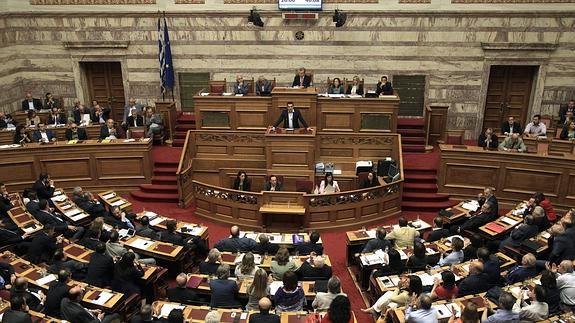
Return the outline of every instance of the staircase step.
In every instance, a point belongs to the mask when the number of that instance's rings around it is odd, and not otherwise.
[[[174,168],[177,172],[177,168],[179,164],[179,160],[176,160],[172,161],[168,161],[154,162],[154,169],[161,168]],[[175,175],[175,170],[174,173]]]
[[[179,198],[177,192],[176,194],[158,193],[150,193],[139,191],[134,191],[130,193],[132,197],[133,197],[138,200],[143,201],[149,202],[153,201],[158,202],[168,202],[177,203],[179,202]]]
[[[191,121],[195,121],[195,115],[193,114],[182,114],[178,116],[177,120],[178,122]]]
[[[176,174],[177,168],[177,164],[176,167],[155,167],[153,171],[154,173],[154,175],[164,175],[171,176],[175,174]]]
[[[177,185],[168,185],[146,184],[141,184],[139,187],[142,192],[151,193],[161,193],[178,194],[178,189]]]
[[[425,153],[426,151],[425,146],[423,145],[411,145],[407,144],[403,145],[402,143],[402,151],[405,152],[421,152]]]
[[[153,176],[152,179],[152,184],[158,184],[162,185],[163,184],[172,185],[176,185],[177,183],[177,178],[174,174],[174,176]]]
[[[410,183],[408,182],[403,184],[403,188],[404,192],[423,192],[436,193],[438,188],[437,184],[425,183]]]
[[[449,200],[449,195],[447,194],[432,193],[416,192],[403,192],[402,197],[402,201],[427,202],[443,202]]]
[[[431,173],[425,172],[420,173],[412,172],[412,170],[406,170],[404,167],[404,179],[409,180],[411,180],[416,181],[414,180],[426,182],[433,181],[435,182],[437,179],[435,172]]]
[[[397,119],[397,123],[398,127],[411,126],[419,126],[423,127],[425,124],[425,119],[423,118],[404,118],[400,117]]]
[[[174,139],[185,139],[187,135],[187,132],[176,132],[174,136]]]
[[[403,136],[410,137],[425,137],[425,131],[422,129],[397,129],[397,132]]]
[[[424,145],[425,143],[425,137],[406,137],[402,136],[401,141],[402,144],[415,144]]]
[[[430,212],[437,212],[443,209],[451,207],[457,204],[457,202],[450,200],[439,202],[431,202],[409,201],[402,201],[401,206],[403,211],[409,211]]]
[[[195,125],[196,124],[178,124],[175,126],[175,130],[177,131],[181,131],[194,130],[196,128]]]
[[[185,139],[174,139],[172,143],[172,147],[183,147],[184,145]]]

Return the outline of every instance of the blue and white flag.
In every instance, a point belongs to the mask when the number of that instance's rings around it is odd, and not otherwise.
[[[161,93],[164,94],[169,90],[173,89],[174,85],[174,72],[172,64],[172,59],[170,43],[167,22],[165,17],[163,17],[163,25],[162,22],[162,18],[158,18],[158,29],[159,51],[160,77]]]

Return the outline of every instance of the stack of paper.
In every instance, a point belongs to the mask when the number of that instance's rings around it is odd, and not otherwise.
[[[156,217],[148,223],[150,223],[150,225],[155,226],[159,224],[165,220],[165,218],[160,216],[158,216]]]
[[[365,231],[371,239],[375,239],[376,237],[376,230],[367,230]]]
[[[282,281],[274,281],[270,284],[269,289],[270,287],[270,295],[275,295],[278,289],[284,286]]]
[[[103,291],[102,290],[97,299],[93,300],[93,303],[99,305],[103,305],[109,300],[113,297],[113,294],[109,292]]]
[[[47,285],[51,282],[57,279],[57,276],[53,274],[50,274],[46,276],[37,280],[36,283],[41,286]]]
[[[72,217],[77,214],[81,213],[81,210],[79,208],[75,208],[71,210],[65,212],[64,215],[66,215],[68,217]]]
[[[153,241],[149,241],[144,239],[138,238],[131,242],[130,245],[131,246],[138,249],[145,250],[146,249],[154,243]]]
[[[462,209],[463,208],[470,211],[475,211],[479,208],[479,204],[478,201],[474,200],[466,202],[462,205]]]
[[[512,226],[514,226],[518,224],[519,222],[508,217],[505,216],[501,218],[501,221]]]
[[[378,279],[383,283],[386,288],[391,288],[396,286],[391,278],[390,278],[386,276],[378,277]]]
[[[400,253],[401,260],[407,260],[408,258],[406,253],[402,250],[398,250],[399,255]]]
[[[117,195],[114,193],[111,193],[107,194],[102,196],[102,197],[107,200],[108,199],[115,197]]]
[[[420,277],[423,286],[432,286],[434,285],[435,277],[425,272],[424,273],[417,275]]]
[[[66,204],[59,207],[63,210],[66,210],[72,207],[72,205],[68,204]]]
[[[246,233],[245,232],[244,237],[254,240],[256,240],[258,236],[258,235],[259,234],[251,232],[250,233]]]
[[[126,201],[122,199],[120,200],[118,200],[110,204],[113,206],[120,206],[126,203]]]
[[[161,308],[160,314],[160,318],[161,317],[167,318],[172,310],[177,309],[181,309],[181,310],[185,309],[185,306],[174,304],[169,303],[167,304],[163,304]]]
[[[61,195],[55,196],[50,199],[53,201],[58,202],[62,202],[66,200],[67,198],[67,196],[63,194]]]

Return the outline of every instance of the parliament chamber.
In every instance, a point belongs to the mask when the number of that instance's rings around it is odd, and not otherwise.
[[[575,208],[575,110],[574,0],[277,0],[0,0],[0,141],[0,322],[313,323],[388,323],[571,322],[575,320],[575,230],[572,213]]]

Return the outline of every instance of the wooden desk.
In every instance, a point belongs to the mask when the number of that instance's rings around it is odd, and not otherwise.
[[[102,203],[106,206],[109,212],[112,207],[117,206],[123,211],[128,212],[132,212],[132,205],[129,201],[122,197],[112,190],[108,190],[100,193],[98,193],[98,197]]]
[[[541,191],[550,199],[556,209],[568,209],[575,203],[575,175],[570,173],[575,156],[570,154],[550,155],[544,155],[495,151],[486,151],[479,147],[451,145],[440,145],[441,155],[441,162],[438,174],[438,185],[440,193],[447,193],[458,199],[465,199],[474,198],[484,187],[491,186],[495,188],[495,192],[501,207],[513,208],[516,202],[529,199],[536,191]]]
[[[266,132],[265,136],[266,158],[266,168],[275,173],[281,173],[281,169],[300,170],[311,170],[315,164],[316,160],[315,152],[316,136],[315,127],[310,132],[303,129],[295,129],[291,131],[285,129],[277,128],[273,132],[270,127]]]
[[[0,145],[12,144],[14,139],[15,131],[11,130],[2,129],[0,132]],[[88,139],[95,140],[99,139],[100,131],[100,125],[91,125],[93,126],[81,127],[81,128],[85,129]],[[53,132],[55,138],[59,141],[66,141],[65,131],[66,133],[67,126],[62,126],[58,127],[46,127]],[[37,129],[34,128],[29,128],[28,131],[30,135]],[[25,120],[24,123],[25,126]]]
[[[30,214],[25,208],[26,207],[18,206],[9,210],[8,214],[10,218],[19,228],[26,236],[28,236],[36,233],[43,229],[43,225]]]
[[[307,227],[309,225],[305,221],[306,208],[304,194],[306,193],[290,192],[270,192],[264,191],[262,194],[262,205],[259,209],[261,225],[263,229],[268,227],[272,228],[297,229],[301,230],[303,227]]]
[[[461,202],[456,205],[450,208],[448,208],[445,210],[451,213],[452,213],[449,217],[445,216],[443,217],[444,221],[444,223],[449,224],[453,224],[462,221],[467,218],[471,217],[470,211],[462,207],[463,203],[465,202]]]
[[[172,308],[179,308],[183,310],[185,320],[191,322],[204,322],[204,319],[211,310],[211,308],[207,306],[195,306],[163,301],[156,301],[152,304],[153,312],[155,317],[166,318]],[[236,309],[215,309],[220,315],[220,322],[235,322],[234,317],[239,314],[241,317],[237,323],[247,323],[249,318],[249,313]]]
[[[95,188],[106,189],[113,187],[117,191],[135,189],[140,184],[148,183],[152,176],[152,167],[150,153],[152,144],[151,140],[130,142],[118,140],[105,144],[91,140],[69,145],[65,142],[58,142],[51,144],[29,144],[23,147],[4,149],[0,150],[2,157],[0,164],[0,181],[6,184],[12,191],[20,191],[32,185],[37,179],[40,173],[48,172],[55,183],[66,190],[80,185],[86,190],[91,190]]]
[[[227,264],[233,269],[239,262],[235,261],[238,259],[238,255],[234,253],[230,252],[221,252],[222,264]],[[258,267],[270,272],[271,261],[275,258],[273,255],[261,255],[262,260],[260,264],[257,264]],[[299,268],[303,262],[308,260],[310,256],[290,256],[290,258],[295,264]],[[324,254],[323,256],[325,260],[325,265],[332,266],[329,256]],[[208,260],[206,257],[205,261],[207,262]]]
[[[61,188],[56,189],[52,198],[56,209],[67,219],[67,221],[75,225],[79,225],[80,226],[88,224],[91,220],[91,216],[86,212],[78,206],[70,199]]]
[[[120,239],[120,242],[126,247],[133,250],[137,253],[153,257],[162,259],[166,261],[172,262],[179,261],[184,254],[183,246],[177,246],[170,243],[153,240],[143,237],[137,235],[132,237],[125,241]]]
[[[267,232],[245,231],[240,231],[240,237],[246,237],[259,242],[260,235],[264,234],[268,237],[271,244],[281,245],[286,247],[289,249],[293,249],[297,247],[297,244],[294,244],[294,235],[298,235],[305,242],[310,242],[310,236],[308,232],[288,233]],[[322,244],[321,235],[317,244]]]
[[[176,225],[176,231],[186,236],[195,236],[199,237],[206,242],[206,247],[209,240],[208,227],[201,224],[196,224],[194,223],[177,220]],[[150,211],[145,211],[136,214],[136,220],[140,221],[143,216],[148,216],[149,220],[149,225],[157,230],[167,230],[166,221],[173,220],[173,218],[165,217]]]

